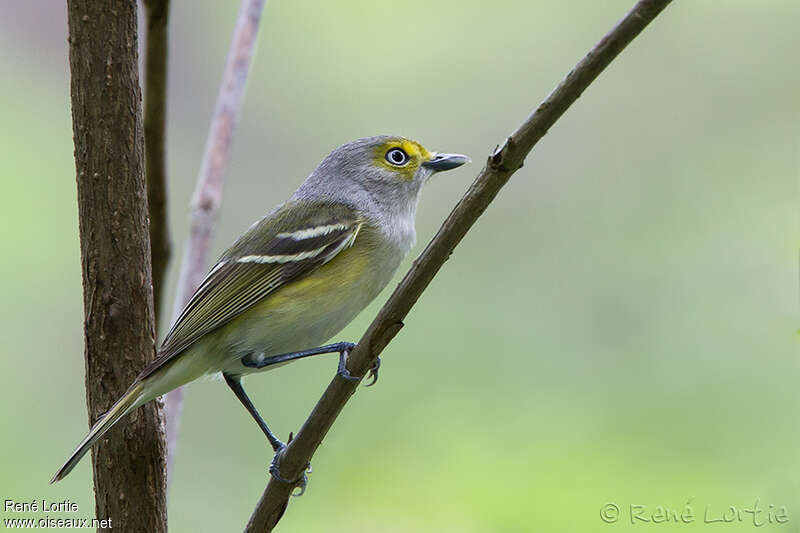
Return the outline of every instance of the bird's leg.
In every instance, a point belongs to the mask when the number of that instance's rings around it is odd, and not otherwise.
[[[273,449],[276,453],[285,448],[285,444],[278,439],[269,428],[245,392],[242,385],[240,376],[234,376],[227,374],[223,374],[225,381],[256,422],[266,436]]]
[[[341,353],[348,352],[354,348],[355,344],[347,342],[338,342],[340,343],[331,344],[302,351],[286,353],[268,357],[258,360],[253,360],[246,356],[242,358],[242,364],[247,367],[256,369],[260,369],[271,365],[283,363],[315,355],[330,353]]]
[[[240,376],[234,376],[227,374],[223,374],[225,381],[259,426],[266,436],[275,453],[270,465],[269,470],[270,474],[277,480],[283,483],[301,487],[300,496],[305,490],[307,479],[305,473],[297,480],[288,480],[280,476],[278,463],[281,455],[286,445],[277,438],[269,428],[247,395],[243,388]]]
[[[260,369],[271,365],[283,363],[315,355],[339,352],[339,361],[337,373],[345,379],[349,381],[356,381],[361,379],[350,374],[346,367],[346,360],[349,353],[355,347],[355,343],[345,342],[341,342],[301,351],[276,355],[257,360],[252,359],[247,356],[241,359],[243,365],[249,368]],[[374,385],[378,378],[378,370],[380,366],[380,358],[378,358],[372,366],[367,377],[373,378],[371,383],[366,386]]]
[[[299,496],[304,492],[307,481],[305,473],[297,480],[288,480],[280,476],[278,463],[286,445],[276,437],[267,425],[244,390],[241,381],[241,377],[223,373],[226,382],[231,389],[256,422],[267,438],[275,453],[269,469],[272,476],[277,480],[283,483],[302,487]],[[356,381],[362,378],[352,376],[346,368],[347,355],[356,345],[348,342],[340,342],[306,350],[281,354],[257,360],[250,359],[247,355],[240,360],[244,366],[249,368],[260,369],[271,365],[283,363],[315,355],[339,352],[339,362],[337,372],[340,376],[349,381]],[[378,378],[378,370],[380,366],[380,358],[377,358],[370,369],[368,376],[374,378],[367,386],[374,385]]]

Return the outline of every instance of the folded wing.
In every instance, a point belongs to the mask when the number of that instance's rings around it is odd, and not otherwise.
[[[291,210],[301,208],[285,206],[256,224],[220,259],[200,285],[167,334],[156,359],[139,376],[145,378],[206,334],[225,324],[282,286],[307,274],[327,262],[354,243],[362,223],[359,217],[351,210],[342,206],[305,206],[300,214]],[[306,220],[306,224],[295,224],[292,220]]]

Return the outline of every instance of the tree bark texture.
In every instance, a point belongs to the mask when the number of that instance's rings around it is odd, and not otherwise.
[[[98,0],[68,0],[69,48],[72,110],[79,211],[79,225],[84,294],[86,389],[90,425],[122,395],[140,371],[155,354],[154,321],[146,192],[143,168],[143,133],[138,68],[136,1],[127,0],[111,3]],[[133,413],[111,430],[92,452],[97,518],[111,518],[113,532],[166,532],[164,433],[160,407],[153,401]]]

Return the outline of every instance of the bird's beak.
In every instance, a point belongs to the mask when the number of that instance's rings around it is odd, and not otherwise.
[[[435,153],[433,158],[422,163],[422,166],[430,169],[436,172],[450,170],[458,167],[466,163],[472,162],[468,156],[457,154]]]

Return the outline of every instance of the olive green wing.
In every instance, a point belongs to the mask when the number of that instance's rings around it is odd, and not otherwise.
[[[302,277],[330,260],[343,250],[353,245],[363,222],[353,210],[344,206],[319,204],[308,206],[285,205],[250,228],[219,260],[200,285],[167,334],[159,351],[159,355],[139,376],[143,379],[190,346],[204,335],[220,327],[251,307],[263,298],[288,283]]]

